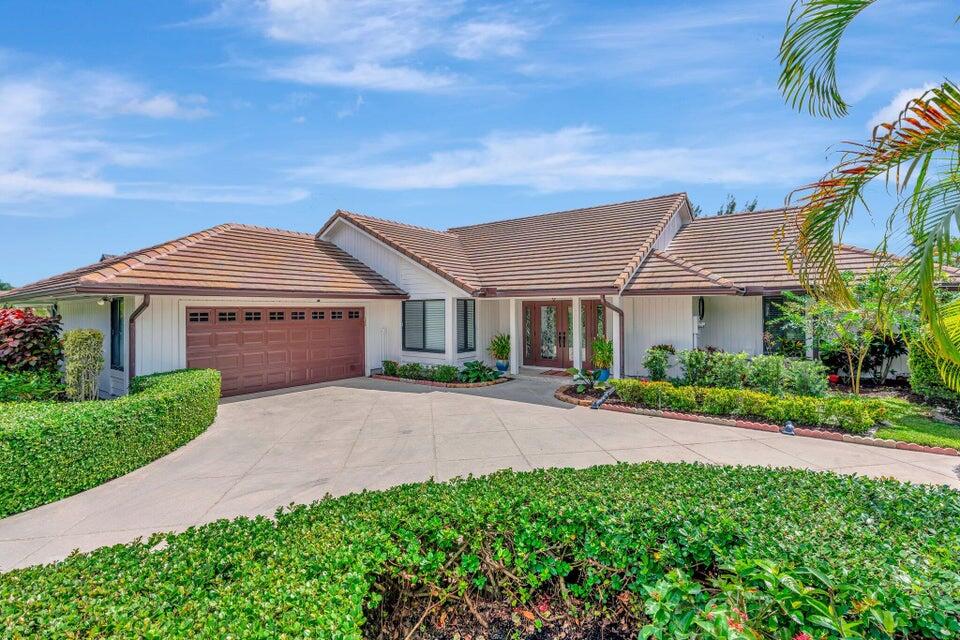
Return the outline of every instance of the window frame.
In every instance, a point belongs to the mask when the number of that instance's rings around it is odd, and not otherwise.
[[[457,343],[457,354],[476,352],[476,335],[477,331],[476,312],[476,300],[473,298],[457,298],[455,308],[455,335]],[[473,321],[472,330],[472,335],[467,335],[467,312],[468,308],[472,310]],[[465,343],[461,348],[460,337],[460,333],[461,321],[463,322]],[[463,312],[461,315],[461,303],[463,303]]]
[[[445,304],[446,300],[442,298],[431,298],[427,299],[403,300],[401,306],[401,329],[402,351],[421,353],[431,353],[442,354],[446,353],[446,349],[431,349],[426,347],[427,343],[427,329],[426,314],[428,302],[439,302],[443,305],[444,325],[444,344],[446,344],[446,313]],[[407,344],[407,332],[406,328],[407,308],[407,304],[421,304],[421,310],[422,343],[424,346],[419,348],[415,347],[409,347]]]
[[[124,299],[121,297],[110,299],[110,340],[109,345],[110,369],[114,371],[124,372],[124,368]]]

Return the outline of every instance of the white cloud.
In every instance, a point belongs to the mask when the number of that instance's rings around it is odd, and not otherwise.
[[[363,96],[358,94],[353,102],[349,106],[345,106],[338,110],[336,114],[338,119],[342,119],[356,115],[365,103]]]
[[[897,120],[909,101],[919,97],[924,93],[938,85],[932,83],[928,83],[920,87],[903,89],[894,96],[890,102],[872,115],[868,124],[868,128],[872,131],[877,126],[884,123],[891,123]]]
[[[469,146],[430,153],[427,158],[419,161],[385,160],[376,155],[325,156],[294,174],[299,178],[317,182],[383,190],[440,189],[474,186],[514,186],[549,192],[583,189],[630,189],[667,182],[690,184],[766,184],[791,185],[816,177],[823,169],[800,159],[810,155],[798,149],[802,144],[786,144],[782,136],[758,134],[751,139],[710,146],[690,145],[653,146],[640,144],[631,139],[619,139],[587,126],[576,126],[548,132],[492,133]]]
[[[203,96],[179,96],[151,91],[143,84],[109,73],[71,70],[60,67],[30,68],[20,65],[15,76],[3,74],[8,69],[0,69],[0,203],[18,203],[16,215],[46,215],[55,202],[63,203],[67,198],[104,198],[265,205],[283,204],[303,199],[309,194],[301,189],[281,189],[251,185],[193,185],[125,182],[108,178],[112,170],[144,166],[161,162],[177,152],[173,149],[156,145],[145,146],[141,137],[132,142],[111,134],[109,126],[117,117],[136,116],[155,119],[191,119],[207,115]],[[6,206],[3,215],[12,215]]]
[[[298,48],[294,54],[263,60],[256,64],[268,77],[311,85],[338,86],[387,91],[428,92],[452,86],[464,78],[445,69],[444,57],[474,60],[518,55],[534,30],[503,12],[475,6],[462,0],[224,0],[214,13],[201,20],[201,24],[240,25],[253,30],[269,40]]]
[[[323,56],[302,56],[267,68],[268,75],[275,78],[313,85],[327,85],[381,90],[402,91],[433,91],[450,86],[454,81],[454,76],[441,73],[425,73],[413,68],[400,66],[386,66],[373,62],[359,62],[342,66],[336,59]]]

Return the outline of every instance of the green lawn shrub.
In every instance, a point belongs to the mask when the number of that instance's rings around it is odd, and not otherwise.
[[[912,391],[928,402],[944,406],[950,409],[955,413],[960,413],[960,395],[945,385],[935,363],[923,345],[923,340],[915,340],[910,343],[908,358],[908,364],[910,375],[909,380]]]
[[[709,363],[704,382],[706,386],[735,389],[742,388],[750,366],[750,357],[745,353],[716,352],[709,355]]]
[[[653,409],[697,413],[729,417],[756,418],[780,424],[790,420],[799,425],[835,428],[855,434],[865,433],[883,418],[886,410],[884,404],[875,400],[831,396],[817,397],[787,395],[777,396],[757,391],[706,387],[676,386],[668,382],[649,382],[633,379],[618,379],[610,381],[622,401]]]
[[[699,349],[679,350],[676,355],[681,371],[682,381],[686,384],[696,386],[706,385],[709,368],[710,355],[707,351]]]
[[[783,393],[787,380],[787,360],[781,355],[758,355],[751,359],[746,379],[748,387],[773,395],[779,395]]]
[[[435,365],[431,370],[431,379],[438,382],[448,383],[452,383],[458,380],[459,371],[457,366],[442,364],[440,365]]]
[[[818,397],[825,395],[828,389],[827,368],[819,361],[796,359],[792,359],[787,362],[785,385],[787,392],[797,395]]]
[[[395,361],[389,360],[384,360],[382,363],[382,370],[384,375],[394,377],[398,376],[398,369],[399,363]]]
[[[312,638],[357,640],[375,636],[384,609],[400,602],[417,615],[439,602],[462,604],[488,598],[530,609],[543,595],[565,601],[574,613],[588,609],[636,623],[643,638],[767,639],[816,638],[956,638],[960,632],[960,494],[952,490],[802,470],[649,463],[516,473],[506,470],[485,478],[408,485],[381,492],[359,493],[281,511],[276,518],[223,520],[174,535],[156,535],[144,542],[105,548],[52,565],[0,574],[0,634],[5,637],[190,638]],[[424,615],[425,628],[436,624],[442,606]]]
[[[661,381],[667,379],[667,372],[669,368],[669,358],[672,353],[661,345],[647,349],[642,365],[647,371],[649,378],[654,381]]]
[[[63,394],[64,388],[59,371],[8,371],[0,370],[0,403],[5,402],[43,401],[54,400]]]
[[[65,333],[63,339],[63,347],[65,358],[65,366],[66,394],[68,398],[75,401],[92,400],[99,396],[99,377],[104,365],[103,346],[103,333],[94,329],[74,329]]]
[[[399,364],[394,361],[384,360],[382,366],[384,375],[415,380],[424,380],[445,383],[463,382],[468,383],[491,381],[499,378],[501,374],[481,361],[473,361],[465,362],[462,368],[448,364],[426,365],[414,362]]]
[[[213,370],[185,370],[134,378],[131,382],[130,394],[116,399],[79,402],[20,402],[0,404],[0,518],[69,496],[124,474],[164,455],[191,440],[205,430],[215,419],[220,393],[220,373]]]

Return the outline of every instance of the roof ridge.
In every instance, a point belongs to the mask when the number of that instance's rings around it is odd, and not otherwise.
[[[477,224],[452,227],[448,228],[447,232],[454,233],[459,230],[505,223],[567,213],[597,209],[607,207],[620,206],[670,198],[674,198],[680,196],[687,196],[686,192],[677,192],[673,193],[645,198],[603,204],[542,213],[510,218],[505,218]]]
[[[624,267],[612,284],[621,292],[633,278],[651,251],[654,243],[663,231],[670,219],[679,212],[680,208],[684,202],[689,202],[686,192],[673,195],[677,200],[676,205],[669,210],[654,227],[643,242]]]
[[[356,225],[363,231],[376,239],[451,282],[458,287],[472,294],[482,286],[479,274],[469,258],[460,238],[457,234],[420,227],[369,216],[361,215],[338,209],[331,218],[318,233],[318,237],[332,224],[333,220],[341,217]],[[447,270],[396,239],[387,236],[364,222],[370,220],[395,224],[421,231],[428,231],[441,234],[454,240],[459,244],[463,257],[477,278],[477,286],[472,285],[451,273]]]
[[[218,225],[223,227],[263,231],[301,237],[311,237],[315,234],[308,232],[304,232],[260,225],[255,225],[244,223],[229,222]]]
[[[726,214],[721,214],[707,215],[694,217],[694,220],[704,220],[723,219],[742,216],[750,214],[757,214],[778,213],[790,211],[796,211],[803,208],[800,206],[784,206],[782,207],[778,207],[748,211],[742,211]]]
[[[224,223],[173,240],[130,252],[110,261],[102,267],[84,275],[79,278],[79,282],[92,282],[101,283],[133,269],[138,265],[150,263],[161,257],[171,254],[187,246],[192,246],[205,239],[218,235],[224,231],[236,227],[238,223]],[[125,265],[121,269],[117,266],[121,264]]]
[[[431,232],[446,235],[457,236],[448,230],[440,230],[429,227],[374,216],[339,209],[335,212],[350,217],[372,220],[418,230]]]
[[[731,280],[697,264],[663,250],[654,250],[652,254],[668,261],[690,272],[705,278],[715,283],[735,289],[743,289]]]

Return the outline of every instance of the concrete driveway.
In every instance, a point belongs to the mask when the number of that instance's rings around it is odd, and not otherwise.
[[[223,401],[216,421],[207,432],[175,452],[139,470],[75,496],[0,521],[0,570],[64,559],[74,548],[85,550],[135,539],[159,531],[179,530],[221,518],[272,514],[279,505],[310,502],[330,493],[334,495],[436,478],[443,481],[458,475],[487,473],[504,468],[523,470],[547,466],[586,466],[651,460],[788,466],[895,477],[903,480],[960,487],[955,471],[960,458],[787,436],[719,426],[585,409],[561,403],[551,397],[557,382],[523,379],[501,385],[460,392],[364,378],[292,391],[262,394]]]

